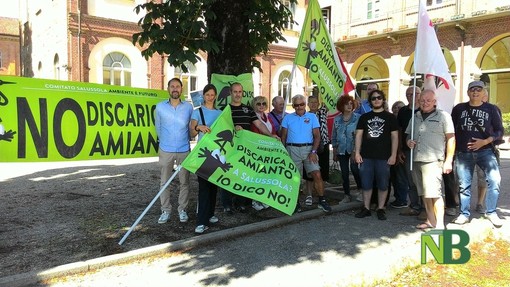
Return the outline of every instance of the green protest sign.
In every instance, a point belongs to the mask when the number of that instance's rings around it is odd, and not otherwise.
[[[308,69],[310,76],[319,89],[320,95],[330,111],[336,110],[336,102],[339,96],[343,94],[346,77],[342,69],[335,47],[323,18],[322,12],[317,0],[311,0],[308,6],[295,58],[295,63]]]
[[[0,162],[82,160],[157,156],[157,136],[154,125],[154,112],[156,104],[168,98],[167,91],[64,81],[5,76],[0,76]]]
[[[293,162],[281,142],[273,138],[258,134],[245,130],[235,131],[231,116],[230,106],[228,105],[212,126],[210,133],[204,135],[182,164],[184,168],[213,183],[222,188],[239,195],[263,202],[289,215],[293,214],[296,206],[299,192],[300,176]]]
[[[232,75],[212,74],[211,77],[211,83],[216,87],[218,92],[218,96],[216,100],[216,106],[218,109],[222,109],[231,102],[230,97],[230,85],[236,82],[240,83],[243,87],[243,96],[242,103],[251,106],[251,102],[254,96],[254,91],[252,75],[251,73],[247,73],[236,76]]]

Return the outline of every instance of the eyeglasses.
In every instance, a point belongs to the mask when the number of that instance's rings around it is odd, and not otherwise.
[[[371,101],[379,100],[382,100],[384,98],[381,96],[375,96],[377,97],[373,97],[372,96]]]
[[[294,104],[293,107],[295,108],[300,107],[304,107],[305,105],[305,103],[301,103],[297,104]]]
[[[263,102],[261,102],[263,103],[259,102],[255,104],[258,106],[262,106],[263,104],[263,106],[267,106],[267,103]]]
[[[481,92],[483,89],[484,88],[478,87],[473,87],[468,90],[471,92]]]

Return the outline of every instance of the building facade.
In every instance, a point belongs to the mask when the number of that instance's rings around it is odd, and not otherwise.
[[[176,76],[183,80],[185,93],[202,88],[207,83],[206,68],[207,53],[200,53],[201,60],[195,65],[189,65],[189,72],[185,73],[169,65],[165,56],[155,55],[147,61],[140,55],[141,47],[132,44],[132,34],[140,30],[136,22],[144,15],[137,15],[133,9],[147,0],[25,0],[20,2],[20,27],[17,35],[7,36],[2,34],[0,50],[3,62],[0,73],[16,73],[22,76],[132,86],[141,88],[164,89],[168,80]],[[352,79],[357,85],[357,95],[364,97],[364,87],[371,82],[377,82],[388,95],[390,104],[398,100],[404,100],[404,90],[413,83],[414,75],[413,65],[418,15],[418,0],[319,0],[327,26]],[[510,40],[510,0],[422,0],[427,2],[428,14],[435,23],[439,42],[442,47],[457,90],[456,102],[467,101],[466,88],[469,81],[481,79],[488,83],[490,90],[490,101],[498,105],[505,112],[510,112]],[[284,32],[287,41],[271,45],[268,54],[260,57],[262,72],[255,69],[253,76],[255,95],[262,95],[270,100],[289,91],[288,100],[295,94],[310,94],[312,84],[305,69],[293,66],[294,56],[309,0],[304,0],[292,5],[288,1],[282,0],[293,12],[296,23],[290,24]],[[9,67],[5,65],[6,55],[16,47],[16,39],[21,42],[21,53]],[[11,50],[4,49],[6,36],[11,40]],[[419,84],[423,75],[416,75]]]
[[[416,27],[418,19],[418,0],[376,0],[348,1],[320,0],[321,8],[331,10],[331,34],[341,52],[341,56],[346,65],[352,79],[357,83],[358,93],[363,96],[363,87],[370,82],[376,82],[388,93],[390,103],[399,100],[405,101],[405,88],[413,83],[414,75],[413,64],[416,39]],[[490,101],[498,105],[504,113],[510,112],[510,0],[499,1],[487,0],[468,1],[464,0],[422,0],[426,2],[428,14],[435,25],[438,39],[443,51],[457,90],[456,103],[468,100],[466,91],[469,81],[481,79],[486,82],[490,90]]]
[[[201,59],[197,64],[188,66],[189,72],[185,73],[169,65],[165,56],[155,54],[147,61],[141,55],[141,47],[132,44],[132,35],[140,30],[136,22],[144,15],[133,12],[136,5],[143,4],[146,0],[67,0],[63,1],[49,0],[28,0],[20,3],[21,19],[23,33],[21,57],[22,76],[129,86],[156,89],[166,89],[167,80],[177,76],[183,80],[185,94],[200,89],[207,84],[207,56],[205,52],[199,55]],[[253,77],[255,95],[266,96],[269,100],[278,95],[283,95],[289,85],[292,94],[303,94],[306,86],[303,69],[296,69],[291,83],[290,75],[293,65],[293,61],[301,27],[297,25],[290,25],[284,32],[287,41],[271,45],[269,54],[259,57],[263,71],[254,70]],[[298,5],[291,5],[289,1],[283,1],[294,13],[296,22],[302,23],[307,8],[302,0]]]

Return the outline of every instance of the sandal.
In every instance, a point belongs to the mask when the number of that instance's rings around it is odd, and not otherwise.
[[[425,222],[418,224],[416,227],[416,229],[418,229],[422,230],[434,228],[431,224],[427,222]]]

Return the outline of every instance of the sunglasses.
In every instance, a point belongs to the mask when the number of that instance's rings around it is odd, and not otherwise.
[[[471,92],[481,92],[483,89],[484,88],[478,87],[473,87],[468,90]]]
[[[304,107],[305,105],[305,103],[300,103],[299,104],[295,104],[292,106],[296,108],[297,107]]]
[[[267,106],[267,103],[263,102],[261,102],[263,103],[259,102],[255,104],[258,106]]]
[[[371,101],[379,100],[383,100],[383,97],[381,96],[375,96],[377,97],[373,97],[372,96]]]

